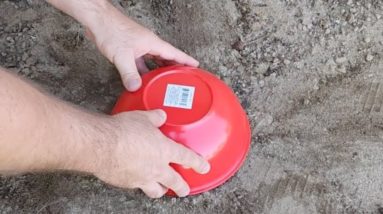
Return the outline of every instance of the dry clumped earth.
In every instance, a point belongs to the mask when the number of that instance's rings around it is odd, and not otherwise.
[[[251,150],[243,167],[235,176],[222,186],[212,191],[196,196],[184,198],[166,198],[151,200],[138,191],[126,191],[106,186],[95,178],[69,174],[30,174],[14,177],[0,177],[0,213],[100,213],[104,212],[125,213],[335,213],[383,213],[383,60],[383,1],[377,0],[213,0],[209,1],[197,0],[113,0],[115,5],[139,22],[155,31],[165,39],[199,59],[202,67],[214,73],[231,86],[240,99],[249,116],[253,129]],[[108,113],[122,89],[121,83],[114,67],[96,51],[94,46],[84,38],[83,30],[78,23],[41,1],[35,0],[2,0],[0,4],[0,65],[31,80],[57,97],[91,110]]]

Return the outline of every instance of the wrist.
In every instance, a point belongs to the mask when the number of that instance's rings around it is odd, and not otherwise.
[[[93,32],[97,30],[102,26],[104,26],[108,24],[108,17],[113,16],[113,13],[115,13],[117,9],[108,1],[106,0],[87,0],[83,2],[82,8],[80,8],[76,9],[73,16],[77,20],[84,26]]]
[[[111,116],[90,113],[73,108],[63,109],[59,120],[62,123],[55,129],[58,130],[58,135],[66,135],[58,138],[57,140],[61,146],[58,147],[59,151],[55,169],[82,172],[93,174],[105,160],[103,159],[108,156],[109,152],[108,140],[112,139],[113,132],[111,130],[108,125],[111,120]]]
[[[111,4],[112,3],[107,2],[103,6],[99,6],[91,13],[83,14],[82,20],[79,20],[93,35],[96,43],[101,44],[106,40],[116,35],[110,33],[120,32],[114,29],[122,30],[118,28],[129,28],[136,23],[135,22],[126,17],[123,13]]]
[[[90,29],[97,28],[98,25],[102,25],[109,13],[115,9],[111,3],[107,0],[84,0],[80,1],[76,0],[68,0],[64,1],[60,0],[46,0],[51,4],[62,11],[71,16],[81,23],[81,24]]]

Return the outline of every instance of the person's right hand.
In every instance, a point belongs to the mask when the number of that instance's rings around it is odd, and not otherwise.
[[[121,113],[112,117],[112,121],[115,132],[114,139],[110,139],[113,143],[108,144],[105,158],[101,159],[94,174],[102,180],[112,185],[124,188],[141,188],[150,198],[157,198],[162,196],[166,193],[168,188],[173,190],[178,196],[183,197],[188,195],[190,191],[188,184],[183,179],[169,164],[174,163],[189,167],[202,174],[207,173],[210,169],[209,163],[201,157],[185,147],[171,140],[163,135],[158,128],[163,125],[166,120],[166,113],[161,110],[154,110],[152,111],[137,111]]]

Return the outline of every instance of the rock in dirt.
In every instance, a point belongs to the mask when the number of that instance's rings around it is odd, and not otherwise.
[[[272,124],[274,119],[273,118],[270,114],[265,114],[263,118],[261,118],[260,122],[257,124],[254,130],[256,132],[263,132],[266,128]]]
[[[369,54],[366,56],[366,60],[369,62],[373,60],[374,58],[374,56],[370,54]]]

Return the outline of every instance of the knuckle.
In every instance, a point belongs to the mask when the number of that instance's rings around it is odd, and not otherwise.
[[[163,143],[161,144],[164,156],[167,157],[172,158],[176,158],[181,155],[180,154],[179,150],[176,144],[178,143],[173,142],[165,136],[162,136],[162,139]]]
[[[193,152],[188,150],[186,150],[184,154],[185,155],[185,159],[189,161],[187,162],[191,165],[189,166],[194,166],[194,167],[198,165],[199,163],[199,159],[197,155]]]
[[[183,192],[187,190],[187,186],[183,183],[185,182],[179,181],[175,182],[174,183],[174,184],[172,188],[175,192]]]
[[[163,195],[162,194],[158,192],[153,192],[151,196],[150,197],[154,199],[159,198]]]
[[[205,160],[198,156],[199,157],[194,158],[196,159],[196,164],[200,169],[205,167],[206,165],[206,161]]]
[[[121,72],[121,78],[124,79],[138,79],[139,77],[138,71],[132,69],[132,70],[127,71],[125,72]]]
[[[152,198],[159,198],[161,197],[166,193],[164,192],[159,189],[155,190],[154,189],[152,196]]]
[[[154,170],[152,173],[152,177],[157,180],[161,179],[164,175],[163,176],[163,172],[162,174],[159,170]]]
[[[177,178],[174,174],[176,173],[169,171],[171,170],[167,170],[163,172],[160,178],[160,182],[161,181],[168,186],[174,185],[174,184],[178,182]]]
[[[160,197],[159,194],[153,191],[154,192],[149,192],[145,194],[150,198],[155,199]]]
[[[152,39],[157,42],[160,41],[164,41],[154,32],[149,30],[146,32],[146,36],[151,39]]]
[[[132,115],[133,116],[140,119],[144,118],[146,119],[147,117],[144,111],[139,110],[135,110],[135,111],[128,112],[126,113],[131,113]]]
[[[153,187],[147,186],[139,188],[150,198],[158,198],[162,196],[163,195],[159,189]]]
[[[179,187],[180,185],[180,181],[178,177],[173,173],[167,173],[169,174],[166,179],[168,181],[166,182],[173,186],[173,188],[175,187]]]
[[[174,142],[175,143],[172,143],[174,147],[174,149],[179,156],[184,158],[188,158],[189,154],[188,155],[188,150],[184,146]]]
[[[128,183],[126,186],[126,188],[131,189],[139,188],[139,185],[136,183]]]
[[[169,179],[169,181],[168,181],[171,185],[171,189],[176,192],[183,192],[188,191],[188,186],[181,176],[174,172]]]
[[[141,128],[145,129],[143,128],[148,128],[148,126],[150,123],[150,117],[149,117],[147,112],[143,111],[136,110],[136,111],[127,112],[127,114],[131,114],[131,117],[134,121],[138,122],[139,121],[142,126],[146,126]]]

